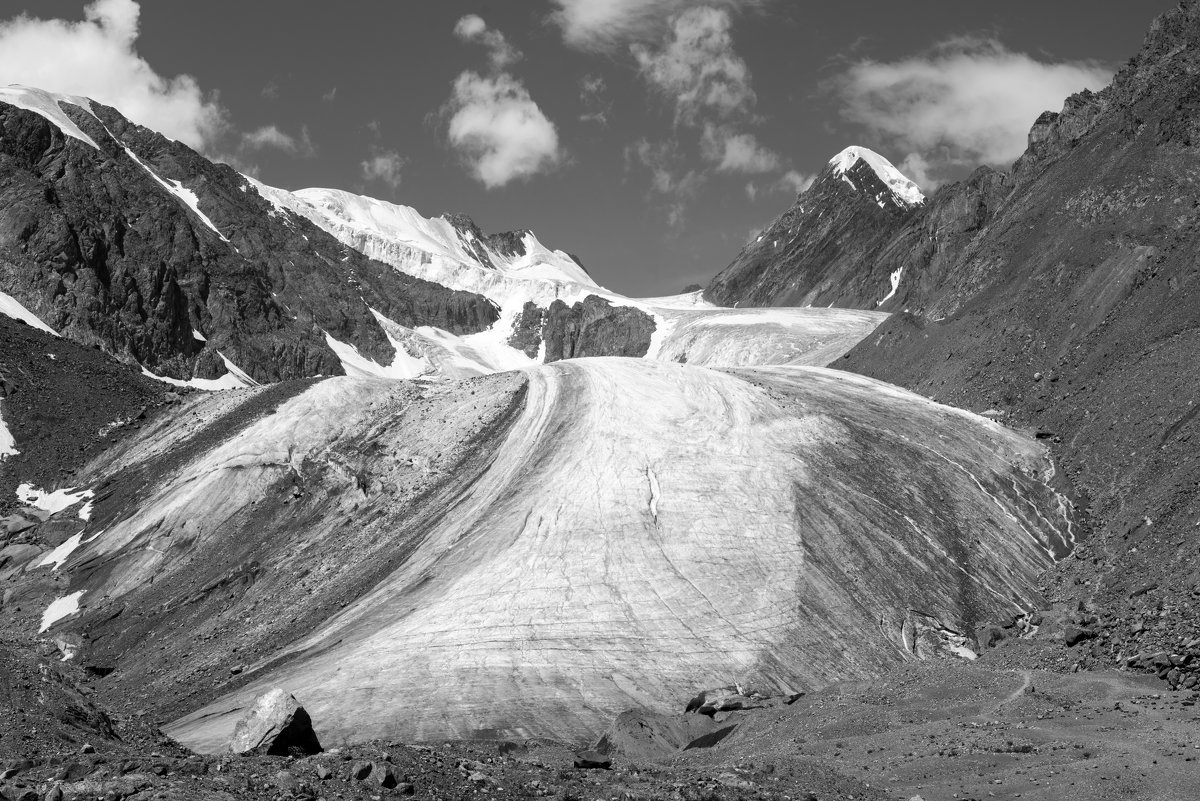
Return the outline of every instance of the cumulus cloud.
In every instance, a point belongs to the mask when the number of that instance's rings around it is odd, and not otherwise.
[[[518,49],[511,45],[500,31],[490,28],[482,18],[474,13],[459,19],[454,29],[455,36],[465,42],[483,45],[488,50],[493,69],[503,69],[521,60],[524,56]]]
[[[1067,96],[1082,89],[1100,89],[1111,79],[1112,71],[1095,62],[1073,61],[1052,63],[1010,50],[994,39],[960,38],[942,43],[926,53],[893,62],[859,60],[831,85],[843,102],[843,116],[912,154],[906,161],[910,173],[924,172],[925,180],[911,176],[925,187],[934,182],[929,173],[950,165],[984,163],[1003,166],[1014,160],[1025,150],[1029,128],[1043,110],[1058,110]]]
[[[281,130],[278,126],[271,124],[242,135],[242,145],[244,149],[258,151],[268,149],[275,149],[289,154],[309,158],[316,156],[316,148],[312,141],[307,127],[302,127],[300,136],[293,136]]]
[[[117,108],[132,120],[199,149],[206,149],[226,126],[225,113],[214,99],[206,98],[193,76],[161,77],[135,50],[141,6],[133,0],[97,0],[84,7],[84,20],[76,22],[37,19],[23,15],[0,23],[0,73],[5,83],[20,83],[66,94],[82,95]]]
[[[469,71],[461,74],[454,83],[452,95],[443,112],[450,118],[447,131],[449,142],[469,167],[474,177],[490,189],[504,186],[515,180],[524,180],[552,170],[561,163],[563,156],[556,127],[546,116],[520,81],[506,73],[485,76]]]
[[[371,182],[380,182],[390,187],[393,191],[399,188],[402,182],[402,170],[406,162],[396,151],[377,149],[373,148],[370,157],[361,163],[361,170],[364,180]]]
[[[558,25],[567,44],[578,49],[593,51],[614,50],[634,42],[643,42],[657,39],[668,25],[670,19],[695,4],[684,0],[553,0],[558,9],[550,16],[554,23]],[[706,6],[732,11],[757,9],[769,5],[772,0],[708,0]]]

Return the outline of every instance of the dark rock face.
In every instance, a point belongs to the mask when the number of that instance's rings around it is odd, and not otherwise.
[[[544,340],[546,348],[544,361],[548,363],[564,359],[603,356],[622,356],[640,358],[647,354],[656,325],[652,317],[636,308],[613,305],[599,296],[591,295],[571,306],[557,299],[545,311],[532,302],[526,303],[507,343],[536,359]]]
[[[484,298],[409,277],[346,248],[307,221],[275,210],[229,166],[212,163],[180,144],[131,123],[114,110],[94,103],[95,116],[69,103],[60,107],[101,149],[67,136],[39,115],[0,102],[0,287],[65,336],[174,378],[216,377],[225,372],[221,353],[260,382],[342,372],[339,361],[325,343],[325,333],[355,345],[366,356],[387,363],[394,352],[370,311],[374,309],[404,325],[433,325],[457,333],[479,332],[497,319],[496,308]],[[211,228],[162,182],[190,191],[217,230]]]
[[[603,356],[644,357],[648,351],[651,337],[656,328],[653,318],[640,310],[630,307],[615,307],[607,301],[595,295],[589,295],[581,302],[568,306],[561,301],[555,301],[546,312],[543,333],[546,346],[545,362],[550,362],[571,358]]]
[[[968,183],[945,189],[882,252],[908,254],[902,305],[917,314],[897,314],[837,364],[965,408],[1003,410],[1005,422],[1034,430],[1052,441],[1058,461],[1098,535],[1057,579],[1062,596],[1080,596],[1106,610],[1125,610],[1131,592],[1154,582],[1168,599],[1190,598],[1200,560],[1193,545],[1200,512],[1200,454],[1190,440],[1198,435],[1200,378],[1194,366],[1200,349],[1200,192],[1195,181],[1200,172],[1200,7],[1190,1],[1157,20],[1141,54],[1128,63],[1106,90],[1072,96],[1061,113],[1043,115],[1033,127],[1028,150],[1008,175],[977,173]],[[1107,641],[1092,646],[1100,659],[1152,648],[1164,649],[1178,637],[1195,637],[1186,603],[1179,601],[1176,613],[1149,626],[1114,626]],[[958,231],[938,253],[928,234]]]
[[[828,306],[874,308],[888,293],[889,275],[902,265],[879,255],[918,209],[899,202],[866,162],[859,161],[842,176],[829,165],[809,190],[799,196],[795,204],[741,251],[735,261],[712,281],[704,295],[709,301],[726,306]]]
[[[523,308],[521,315],[514,325],[513,332],[508,341],[509,345],[523,352],[531,358],[536,358],[542,341],[542,330],[546,312],[530,300]]]

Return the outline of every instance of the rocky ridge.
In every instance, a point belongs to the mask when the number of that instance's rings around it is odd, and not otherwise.
[[[116,110],[83,99],[64,100],[37,90],[11,87],[0,94],[0,288],[65,336],[86,345],[96,345],[124,361],[176,379],[217,378],[233,363],[260,382],[342,372],[342,365],[326,341],[327,334],[386,365],[395,354],[371,309],[405,325],[432,325],[457,334],[483,330],[496,321],[495,307],[485,299],[407,276],[349,249],[306,220],[280,213],[229,166],[210,162],[183,145],[129,122]]]

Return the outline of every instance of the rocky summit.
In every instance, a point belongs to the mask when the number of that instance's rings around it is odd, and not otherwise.
[[[18,84],[0,91],[0,801],[477,798],[872,801],[985,798],[1191,800],[1200,786],[1200,453],[1197,449],[1200,213],[1200,2],[1184,2],[1154,22],[1142,49],[1105,88],[1069,96],[1061,111],[1032,116],[1026,151],[1009,168],[982,167],[928,193],[872,148],[850,146],[825,163],[807,188],[708,283],[668,297],[625,296],[526,227],[491,235],[461,212],[428,217],[414,207],[338,188],[281,189],[205,156],[95,100]],[[471,129],[483,88],[498,88],[535,128],[542,112],[513,73],[522,55],[477,15],[455,26],[461,44],[487,47],[492,72],[460,75],[454,100],[428,119],[477,150],[504,126]],[[717,173],[783,162],[745,150],[758,140],[681,104],[673,133],[704,127],[702,149]],[[678,80],[664,59],[729,38],[692,36],[697,26],[732,24],[731,10],[707,6],[674,11],[662,29],[689,47],[631,49],[647,78]],[[625,154],[655,169],[657,190],[706,191],[703,179],[677,185],[651,143]],[[119,31],[131,1],[88,6],[101,31]],[[499,192],[498,154],[484,148],[472,177]],[[378,147],[362,177],[401,187]],[[544,169],[574,169],[564,153],[544,165],[523,154],[520,182]],[[714,57],[704,76],[738,77],[740,60]],[[726,115],[753,109],[713,89]]]

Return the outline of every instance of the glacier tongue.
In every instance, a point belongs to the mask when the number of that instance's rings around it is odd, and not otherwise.
[[[864,147],[852,146],[841,152],[830,161],[835,173],[843,176],[859,161],[865,162],[903,205],[914,206],[923,203],[926,199],[917,184],[903,174],[886,158]]]

